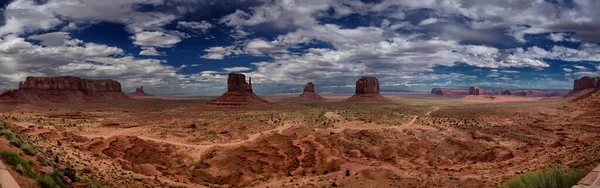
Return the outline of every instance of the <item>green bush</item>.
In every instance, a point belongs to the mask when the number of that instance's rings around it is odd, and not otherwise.
[[[19,139],[21,138],[14,137],[12,138],[9,139],[9,140],[11,144],[17,147],[22,147],[20,146],[24,144],[23,140]]]
[[[20,147],[22,151],[26,154],[31,156],[35,156],[36,152],[34,148],[31,145],[27,144],[22,144]]]
[[[57,183],[56,183],[54,178],[47,174],[44,174],[44,175],[37,178],[38,183],[40,183],[41,187],[44,188],[55,188],[57,187]]]
[[[13,166],[18,167],[18,165],[21,165],[23,169],[23,174],[29,177],[35,178],[36,176],[35,172],[32,170],[30,166],[28,161],[21,157],[18,153],[11,151],[6,150],[2,152],[2,156],[5,162]]]
[[[11,138],[14,137],[14,134],[11,130],[7,129],[3,129],[1,130],[0,131],[0,135],[3,135],[7,137],[7,138]]]
[[[511,180],[503,184],[501,187],[506,188],[569,188],[577,184],[586,174],[579,170],[575,171],[563,172],[563,170],[556,168],[550,170],[544,171],[538,171],[525,173],[512,178]]]

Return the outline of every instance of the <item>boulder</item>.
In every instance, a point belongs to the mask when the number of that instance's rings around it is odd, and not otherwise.
[[[57,103],[80,102],[113,99],[128,99],[130,98],[121,91],[121,85],[118,81],[112,80],[103,80],[83,79],[73,76],[60,76],[56,77],[27,77],[24,82],[19,83],[19,89],[6,92],[1,95],[0,98],[4,100],[14,100],[24,102],[55,102]]]
[[[255,104],[268,103],[267,101],[261,98],[254,94],[252,89],[251,78],[249,78],[249,84],[245,79],[245,75],[241,74],[229,73],[227,81],[227,86],[228,90],[224,94],[217,98],[210,101],[209,104],[218,105],[240,105]]]
[[[574,85],[573,90],[576,91],[582,90],[585,89],[596,89],[600,88],[600,77],[590,77],[584,76],[586,77],[583,77],[574,81]]]
[[[379,82],[376,77],[368,76],[364,76],[356,81],[356,85],[355,94],[349,98],[343,101],[346,102],[359,103],[376,103],[389,102],[389,100],[384,97],[380,94],[380,89]]]
[[[480,88],[476,86],[473,86],[469,88],[469,95],[482,95],[483,93],[481,89]]]
[[[126,94],[131,97],[140,97],[153,96],[149,94],[144,92],[144,90],[143,86],[142,86],[138,88],[137,87],[135,92],[130,93]]]

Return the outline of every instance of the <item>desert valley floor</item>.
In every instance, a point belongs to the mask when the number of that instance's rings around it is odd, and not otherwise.
[[[0,103],[0,121],[40,151],[34,157],[26,156],[34,170],[42,172],[48,163],[75,171],[79,183],[72,183],[74,187],[84,187],[89,183],[119,187],[381,187],[495,187],[516,174],[559,166],[566,169],[580,169],[588,173],[600,160],[600,94],[596,92],[578,98],[547,98],[499,97],[492,99],[482,96],[469,96],[462,98],[431,97],[427,95],[385,95],[391,102],[382,104],[356,104],[339,102],[349,96],[324,95],[328,102],[305,103],[280,101],[281,96],[265,96],[271,103],[241,107],[225,107],[205,104],[211,97],[149,97],[126,100],[69,104],[45,103],[35,105]],[[40,187],[35,180],[22,175],[9,168],[22,187]],[[19,150],[4,139],[0,139],[0,150]]]

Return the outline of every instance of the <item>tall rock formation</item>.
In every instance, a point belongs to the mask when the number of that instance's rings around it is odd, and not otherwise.
[[[306,84],[303,91],[299,96],[291,98],[283,99],[285,101],[293,101],[302,102],[321,101],[325,101],[326,99],[319,95],[315,92],[314,84],[311,82],[310,82]]]
[[[473,86],[469,88],[469,95],[482,95],[483,93],[481,89],[480,88],[476,86]]]
[[[137,87],[135,92],[130,93],[126,94],[131,97],[142,97],[153,96],[147,93],[145,93],[143,86],[142,86],[138,88]]]
[[[371,103],[390,102],[380,94],[380,89],[379,82],[376,77],[368,76],[364,76],[356,81],[356,85],[355,94],[349,98],[343,101],[346,102],[361,103]]]
[[[210,101],[209,104],[220,105],[241,105],[254,104],[267,103],[267,101],[259,97],[253,93],[251,82],[251,78],[249,79],[250,83],[246,82],[245,75],[241,74],[230,73],[228,76],[227,85],[228,89],[226,93],[217,98]]]
[[[590,77],[584,76],[586,77],[583,77],[574,81],[574,85],[573,90],[576,91],[582,90],[585,89],[596,89],[600,88],[600,77]]]
[[[116,99],[128,99],[130,98],[121,91],[121,85],[118,81],[112,80],[101,80],[83,79],[73,76],[59,76],[57,77],[27,77],[24,82],[19,83],[19,89],[4,93],[0,98],[5,99],[16,100],[24,102],[55,102],[59,103],[68,102],[81,102],[97,100]]]

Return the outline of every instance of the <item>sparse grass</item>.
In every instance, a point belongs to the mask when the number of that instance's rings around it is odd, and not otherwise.
[[[12,137],[14,138],[10,138],[9,140],[11,144],[17,147],[22,147],[20,146],[24,144],[23,140],[21,140],[21,139],[17,137]]]
[[[26,154],[31,156],[35,156],[36,152],[34,148],[31,145],[27,144],[22,144],[20,147],[22,151]]]
[[[56,188],[58,186],[54,179],[48,174],[45,174],[37,178],[38,183],[40,184],[42,188]]]
[[[31,168],[28,161],[20,156],[18,153],[11,151],[6,150],[2,152],[2,156],[5,162],[9,164],[10,165],[17,167],[19,164],[23,170],[22,174],[23,174],[29,177],[33,178],[37,177],[35,173]]]
[[[516,176],[501,186],[503,188],[569,188],[577,184],[585,175],[582,171],[578,170],[574,171],[565,172],[557,168],[545,171],[540,171],[530,172]]]

